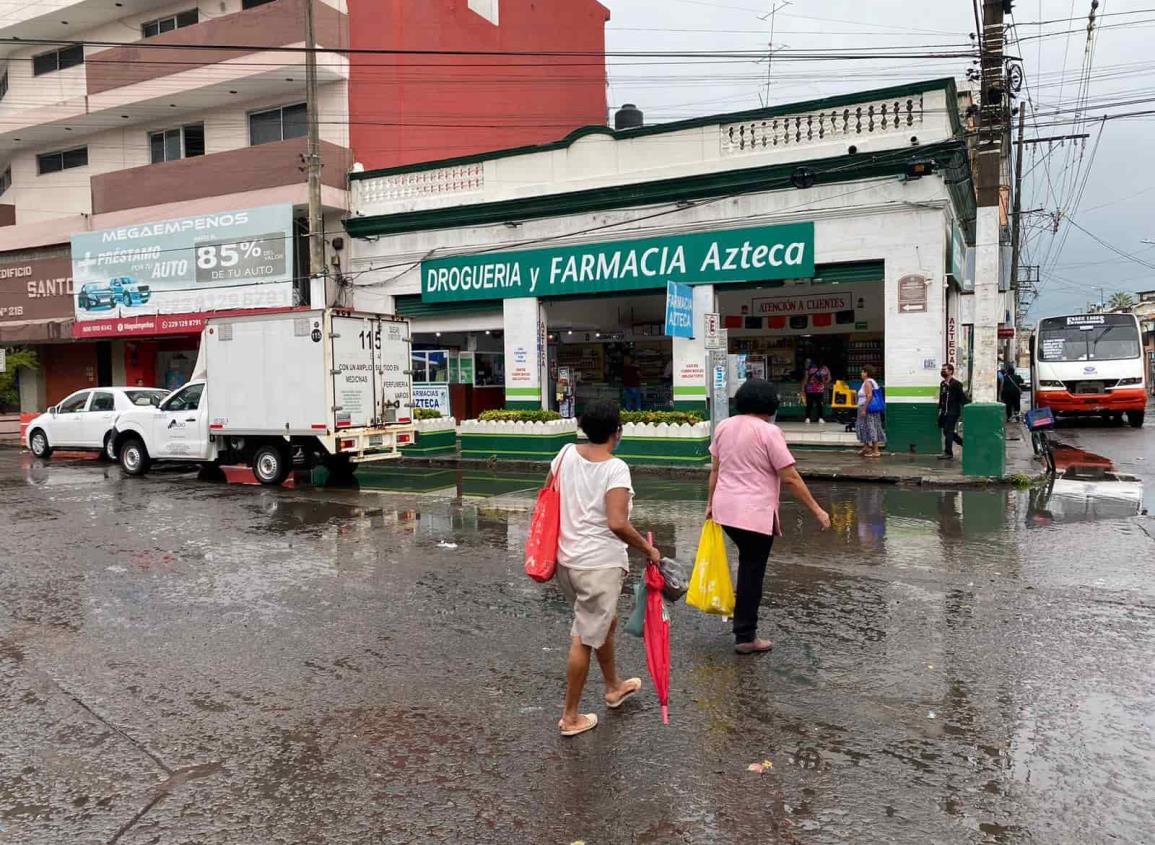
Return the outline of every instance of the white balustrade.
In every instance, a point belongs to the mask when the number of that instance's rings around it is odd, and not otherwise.
[[[923,100],[922,95],[858,104],[791,115],[783,115],[722,125],[720,131],[722,156],[750,154],[783,148],[817,144],[844,138],[858,138],[907,131],[921,126],[923,121]]]
[[[360,203],[365,205],[396,202],[413,198],[452,195],[481,192],[484,187],[484,169],[482,163],[475,163],[358,180],[354,182]]]

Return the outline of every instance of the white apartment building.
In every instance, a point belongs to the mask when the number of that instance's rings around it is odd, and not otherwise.
[[[163,384],[186,373],[195,358],[197,321],[135,319],[129,299],[105,313],[84,314],[76,307],[68,253],[72,236],[166,221],[187,221],[241,210],[275,208],[285,235],[277,282],[293,282],[293,305],[301,301],[307,187],[303,157],[306,150],[305,52],[281,49],[304,46],[304,2],[313,2],[318,46],[348,48],[348,26],[344,0],[126,0],[110,2],[52,0],[7,6],[0,18],[0,266],[0,342],[40,343],[41,369],[22,378],[22,405],[31,410],[78,388],[113,383]],[[328,231],[337,231],[348,207],[347,174],[350,167],[348,108],[348,56],[343,53],[323,53],[318,63],[323,200]],[[142,268],[133,275],[156,296],[165,284]]]

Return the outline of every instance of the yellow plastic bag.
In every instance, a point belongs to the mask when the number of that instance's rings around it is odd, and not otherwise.
[[[735,597],[721,527],[712,520],[707,520],[703,527],[686,598],[687,604],[707,613],[730,616],[734,613]]]

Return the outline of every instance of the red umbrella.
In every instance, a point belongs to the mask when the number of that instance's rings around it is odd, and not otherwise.
[[[670,674],[669,621],[661,592],[666,583],[657,566],[650,562],[646,568],[644,578],[647,589],[644,629],[644,643],[648,668],[662,708],[663,725],[669,723],[668,711]]]

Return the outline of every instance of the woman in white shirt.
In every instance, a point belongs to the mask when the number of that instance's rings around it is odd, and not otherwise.
[[[567,667],[567,691],[559,730],[563,736],[576,736],[597,726],[597,715],[577,712],[590,665],[591,651],[595,653],[606,684],[605,701],[611,710],[619,707],[642,687],[640,678],[619,679],[615,662],[614,637],[617,626],[617,604],[628,569],[627,547],[634,547],[655,563],[660,561],[660,553],[629,523],[633,491],[630,469],[612,454],[621,437],[620,411],[616,403],[601,401],[586,407],[579,423],[589,443],[566,446],[553,461],[546,486],[558,475],[561,507],[556,581],[575,611]]]

